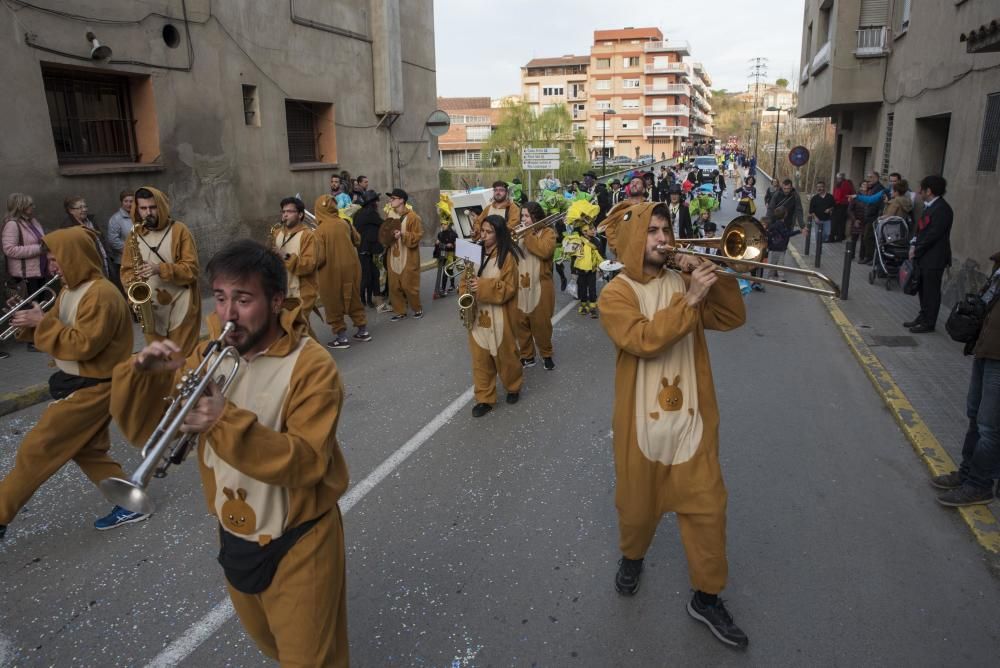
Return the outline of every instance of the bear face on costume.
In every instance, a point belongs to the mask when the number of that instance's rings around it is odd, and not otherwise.
[[[520,281],[522,288],[526,288],[530,287],[531,283],[530,278],[530,273],[525,273],[521,274]]]
[[[231,531],[236,534],[247,535],[253,534],[256,530],[256,515],[252,507],[246,503],[247,491],[241,488],[237,489],[235,495],[232,489],[224,487],[223,492],[227,499],[223,505],[220,513],[223,524]]]
[[[488,328],[492,326],[492,321],[490,316],[488,312],[484,310],[479,311],[478,323],[479,327]]]
[[[657,400],[660,407],[665,411],[680,411],[683,404],[683,394],[679,386],[680,375],[675,376],[672,386],[666,378],[661,379],[661,383],[662,387],[658,395]]]

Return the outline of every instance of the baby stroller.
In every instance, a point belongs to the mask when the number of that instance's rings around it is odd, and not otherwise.
[[[868,276],[869,283],[873,285],[876,279],[885,278],[885,286],[887,290],[891,289],[890,279],[895,279],[899,283],[899,268],[909,256],[909,228],[905,219],[897,216],[891,216],[877,220],[875,230],[875,251],[871,269]]]

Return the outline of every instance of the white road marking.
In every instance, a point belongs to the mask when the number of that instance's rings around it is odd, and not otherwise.
[[[432,420],[345,494],[339,501],[341,513],[345,514],[381,482],[396,470],[408,457],[414,453],[442,427],[448,422],[473,398],[474,388],[469,387]],[[230,600],[226,598],[217,604],[203,617],[192,625],[178,638],[152,659],[146,668],[165,668],[177,665],[196,650],[200,645],[214,635],[235,613]],[[552,325],[556,324],[577,305],[577,301],[571,301],[552,317]],[[3,664],[5,646],[0,638],[0,668]]]

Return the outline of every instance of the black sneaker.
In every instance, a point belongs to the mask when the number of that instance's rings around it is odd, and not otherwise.
[[[493,409],[493,406],[490,404],[482,403],[478,403],[473,407],[472,412],[472,416],[476,418],[481,417],[485,415]]]
[[[519,400],[519,392],[509,392],[506,396],[506,403],[511,404],[516,404]]]
[[[722,599],[717,597],[715,604],[706,604],[702,603],[696,591],[687,605],[687,611],[691,617],[706,624],[715,637],[725,644],[742,649],[747,647],[749,643],[748,637],[734,622],[732,617],[726,608]]]
[[[0,351],[0,359],[8,359],[11,355],[5,351]]]
[[[543,365],[545,370],[554,370],[555,366],[554,362],[551,357],[543,357]]]
[[[408,315],[404,314],[396,314],[390,317],[390,321],[395,322],[401,321],[406,319]]]
[[[919,318],[914,318],[913,320],[907,321],[903,323],[902,324],[903,327],[908,328],[913,327],[920,323],[920,322]]]
[[[327,346],[332,349],[345,349],[350,348],[350,344],[349,340],[345,338],[343,339],[337,338],[327,343]]]
[[[529,358],[521,358],[521,364],[523,368],[527,368],[536,366],[536,361],[534,357]]]
[[[414,312],[413,317],[415,319],[419,319],[423,317],[423,312],[421,311],[418,311]]]
[[[962,481],[960,473],[957,471],[953,471],[948,473],[936,476],[931,479],[930,483],[933,487],[944,490],[950,490],[958,488],[962,486]]]
[[[637,593],[639,586],[640,576],[643,569],[643,559],[634,560],[623,557],[619,561],[619,565],[615,580],[615,588],[618,593],[625,596],[632,596]]]
[[[359,329],[353,336],[354,339],[364,342],[370,342],[373,338],[367,329]]]
[[[4,539],[7,527],[7,525],[0,525],[0,540]]]
[[[995,499],[992,487],[984,488],[977,488],[968,484],[963,484],[961,487],[944,492],[939,495],[937,499],[940,504],[951,507],[962,507],[976,505],[987,505]]]

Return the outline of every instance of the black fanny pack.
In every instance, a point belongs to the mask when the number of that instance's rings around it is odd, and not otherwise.
[[[60,370],[51,375],[48,382],[50,395],[56,400],[60,400],[67,397],[75,391],[111,381],[111,378],[92,378],[73,375]]]
[[[220,540],[220,548],[218,559],[228,581],[238,591],[248,594],[257,594],[264,591],[270,586],[281,560],[298,541],[304,535],[326,514],[308,521],[286,531],[278,538],[263,546],[256,542],[242,539],[226,531],[219,524]]]

